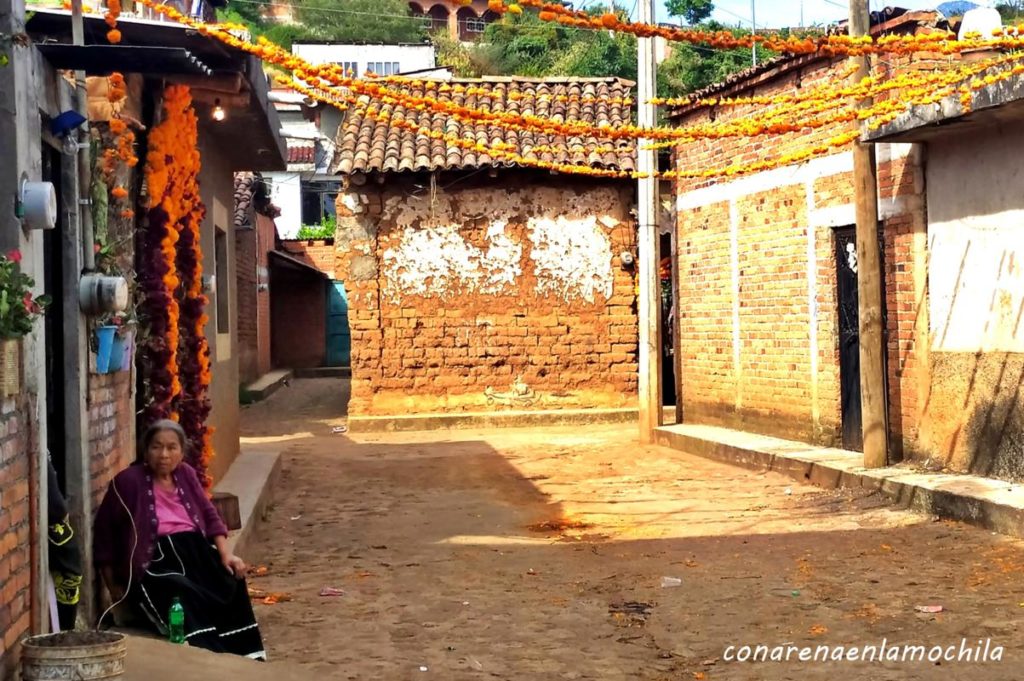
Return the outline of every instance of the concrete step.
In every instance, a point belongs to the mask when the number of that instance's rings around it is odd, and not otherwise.
[[[965,522],[993,531],[1017,537],[1024,537],[1024,485],[966,474],[923,472],[908,467],[864,468],[862,453],[824,447],[707,425],[685,424],[658,428],[657,443],[691,454],[751,469],[778,472],[799,481],[829,488],[865,488],[882,493],[898,504],[942,518]]]
[[[635,421],[640,417],[637,408],[603,408],[599,409],[532,410],[515,410],[480,412],[440,413],[375,416],[349,416],[347,421],[350,432],[357,433],[420,431],[455,429],[477,429],[609,424]],[[675,407],[665,407],[663,420],[670,423],[675,417]]]

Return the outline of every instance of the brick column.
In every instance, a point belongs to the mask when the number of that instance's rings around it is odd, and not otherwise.
[[[336,277],[345,284],[349,302],[349,320],[351,332],[351,396],[348,415],[367,414],[371,412],[374,393],[378,389],[381,376],[382,329],[381,331],[377,246],[377,221],[381,211],[380,196],[373,190],[365,191],[361,188],[348,187],[337,196],[337,228],[335,240],[336,256]]]

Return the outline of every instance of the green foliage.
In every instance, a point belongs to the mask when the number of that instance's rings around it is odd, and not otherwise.
[[[299,230],[296,237],[301,240],[313,240],[334,239],[336,232],[336,219],[332,215],[324,218],[320,225],[303,225]]]
[[[750,49],[719,50],[703,46],[675,43],[670,57],[658,69],[658,94],[665,97],[679,96],[697,91],[726,79],[731,75],[750,67],[752,63],[752,55]],[[759,47],[758,52],[759,63],[772,58],[774,54]],[[710,21],[704,26],[710,30],[727,30],[726,26]],[[743,35],[750,32],[739,29],[731,29],[735,35]]]
[[[677,17],[682,17],[689,25],[695,25],[703,22],[710,17],[714,9],[714,5],[713,0],[665,0],[665,6],[670,16]]]
[[[43,313],[50,300],[48,296],[40,296],[33,298],[32,293],[35,284],[33,280],[20,270],[21,253],[16,250],[0,257],[0,339],[16,339],[28,334],[32,331],[34,320]]]
[[[1002,17],[1004,22],[1016,22],[1024,17],[1024,0],[1008,0],[1010,1],[996,3],[995,7]]]
[[[541,21],[535,12],[525,12],[519,15],[507,14],[499,21],[488,26],[480,45],[466,49],[466,58],[477,75],[517,75],[531,77],[559,76],[594,77],[615,76],[631,79],[636,78],[636,38],[630,35],[575,29],[551,22]],[[620,6],[598,5],[588,10],[596,14],[615,11],[625,15],[625,10]]]
[[[451,38],[450,34],[446,31],[436,31],[430,36],[436,52],[436,62],[439,67],[447,67],[451,69],[456,78],[476,78],[481,76],[484,72],[475,58],[477,52],[459,41]]]
[[[286,24],[265,20],[264,13],[270,5],[269,0],[229,0],[226,8],[218,11],[219,20],[245,24],[255,36],[261,36],[289,50],[294,42],[314,41],[342,43],[417,43],[426,40],[425,28],[412,18],[408,3],[403,0],[296,0],[298,24]]]
[[[301,0],[298,5],[298,18],[313,34],[325,40],[341,43],[421,43],[426,37],[425,29],[421,23],[411,19],[409,3],[404,0]]]

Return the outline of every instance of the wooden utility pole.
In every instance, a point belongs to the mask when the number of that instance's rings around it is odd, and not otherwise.
[[[638,183],[638,207],[639,345],[639,404],[640,438],[643,443],[654,442],[654,430],[663,423],[661,372],[662,364],[660,335],[661,331],[660,318],[661,306],[659,272],[658,229],[657,225],[658,207],[657,151],[643,148],[653,143],[648,138],[638,141],[638,169],[642,176]],[[656,123],[656,107],[649,102],[655,97],[656,69],[653,37],[638,39],[638,124],[643,127],[653,127]],[[649,24],[654,22],[654,0],[639,0],[639,22]]]
[[[853,150],[856,212],[856,232],[858,264],[859,335],[864,467],[879,468],[887,465],[888,437],[887,403],[883,329],[882,262],[878,232],[879,221],[876,159],[874,145],[858,141]],[[870,34],[869,0],[850,0],[850,36],[861,37]],[[853,77],[855,83],[870,75],[870,56],[856,57],[860,66]],[[861,100],[859,107],[870,106],[870,100]]]

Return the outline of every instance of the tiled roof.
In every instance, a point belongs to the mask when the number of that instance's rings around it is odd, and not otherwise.
[[[234,182],[234,211],[233,220],[235,228],[244,228],[253,224],[254,214],[258,213],[274,219],[280,215],[280,210],[274,206],[267,195],[267,188],[260,173],[246,172],[235,173]]]
[[[364,97],[359,104],[350,106],[337,134],[335,159],[332,169],[334,173],[425,171],[507,167],[514,164],[392,124],[393,119],[403,119],[420,127],[491,146],[498,142],[514,145],[518,154],[530,159],[628,171],[635,169],[635,146],[629,141],[614,142],[593,136],[568,138],[529,131],[521,131],[464,122],[439,112],[411,110],[402,105],[384,105],[376,117],[366,116],[370,100]],[[413,96],[429,95],[468,108],[531,114],[555,121],[576,121],[617,127],[632,123],[632,83],[616,78],[562,78],[537,79],[493,77],[481,79],[455,79],[427,90],[422,80],[394,86]],[[543,146],[538,154],[532,150]]]
[[[287,139],[288,157],[287,162],[290,164],[311,164],[315,163],[315,143],[311,140]]]
[[[257,179],[256,174],[249,172],[235,174],[234,187],[234,228],[241,228],[249,224],[254,210],[253,201]]]

